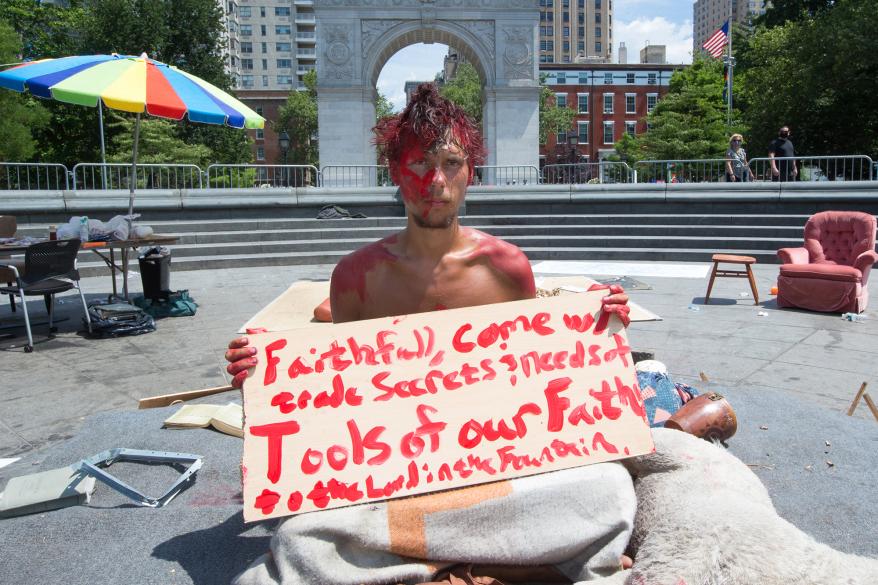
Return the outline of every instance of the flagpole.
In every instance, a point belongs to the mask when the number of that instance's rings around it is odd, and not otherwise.
[[[732,51],[732,32],[733,10],[734,0],[730,0],[729,7],[728,53],[727,60],[728,73],[727,80],[727,123],[730,130],[732,125],[732,109],[733,97],[732,92],[734,63]]]

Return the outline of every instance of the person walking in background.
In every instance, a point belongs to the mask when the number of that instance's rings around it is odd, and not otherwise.
[[[746,151],[742,147],[743,139],[742,135],[735,133],[730,138],[730,143],[726,155],[726,180],[729,182],[747,182],[753,180],[752,172],[747,161]]]
[[[782,126],[779,131],[778,137],[771,142],[768,149],[768,153],[770,161],[772,174],[772,181],[778,181],[783,182],[796,180],[798,173],[796,162],[793,158],[795,156],[793,144],[790,139],[790,131],[788,126]]]

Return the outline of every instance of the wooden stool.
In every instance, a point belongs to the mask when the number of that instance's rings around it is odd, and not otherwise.
[[[720,254],[715,254],[712,256],[713,266],[705,299],[705,304],[708,304],[710,296],[714,283],[716,277],[745,277],[749,279],[750,286],[755,300],[754,304],[759,304],[759,298],[754,276],[751,267],[751,265],[756,263],[756,259],[748,256],[743,256]],[[720,262],[745,265],[745,270],[731,270],[719,269],[718,265]]]

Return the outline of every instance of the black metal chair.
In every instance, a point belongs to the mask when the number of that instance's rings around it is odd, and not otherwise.
[[[27,248],[25,254],[25,274],[21,277],[17,268],[10,264],[0,264],[0,267],[10,268],[15,276],[15,286],[0,287],[0,294],[19,294],[21,301],[28,340],[25,350],[26,354],[32,352],[34,347],[27,305],[25,296],[44,296],[49,318],[49,332],[53,332],[54,295],[74,288],[78,290],[82,303],[89,332],[92,328],[84,295],[79,285],[79,274],[75,266],[77,253],[80,247],[80,239],[67,240],[49,241],[32,245]]]

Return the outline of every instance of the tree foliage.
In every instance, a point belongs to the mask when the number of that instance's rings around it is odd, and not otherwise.
[[[394,113],[392,104],[387,97],[379,92],[377,92],[376,103],[375,101],[376,122],[386,117],[392,116]]]
[[[49,112],[39,104],[37,100],[25,94],[20,94],[10,91],[0,90],[0,151],[0,160],[9,161],[27,161],[38,148],[32,132],[46,126],[50,118]],[[4,21],[0,21],[0,62],[7,63],[17,60],[21,50],[21,46],[18,36],[12,27]]]
[[[482,102],[483,84],[476,68],[470,62],[464,62],[458,65],[455,77],[443,86],[440,90],[440,94],[463,109],[477,124],[481,125],[482,119]]]
[[[555,134],[566,131],[571,129],[576,113],[572,108],[566,107],[558,107],[555,101],[555,95],[551,88],[545,85],[545,75],[541,75],[541,88],[539,102],[539,143],[545,146],[549,134]]]
[[[316,71],[311,70],[302,77],[306,89],[302,91],[292,91],[278,113],[278,118],[272,125],[272,129],[279,134],[285,130],[290,136],[290,148],[287,158],[288,164],[306,164],[319,165],[318,150],[312,139],[316,134],[318,129],[317,94],[316,90],[317,78]]]
[[[878,111],[874,106],[874,97],[878,89],[878,52],[872,50],[875,31],[878,27],[878,3],[874,0],[840,0],[814,13],[776,27],[759,27],[747,40],[747,61],[740,74],[742,89],[739,97],[755,143],[765,149],[781,125],[791,126],[797,153],[816,155],[849,154],[878,155]]]
[[[765,13],[758,20],[759,23],[768,27],[780,26],[790,21],[796,21],[807,18],[816,16],[821,13],[832,8],[837,3],[836,0],[772,0],[767,6]]]
[[[727,126],[727,106],[723,99],[723,82],[722,64],[719,60],[707,57],[696,56],[691,66],[677,71],[672,75],[667,95],[659,101],[648,119],[650,130],[636,137],[624,136],[616,145],[616,151],[634,161],[643,159],[668,160],[723,158],[732,132],[743,132],[743,126],[738,120],[738,111],[733,111],[733,128]]]
[[[192,164],[204,167],[210,162],[211,150],[203,144],[187,144],[177,136],[175,122],[159,118],[142,118],[138,143],[138,163],[149,164],[173,163],[180,164]],[[117,162],[130,163],[132,159],[135,121],[132,117],[112,112],[105,118],[108,127],[112,129],[114,138],[108,148],[108,162]]]

